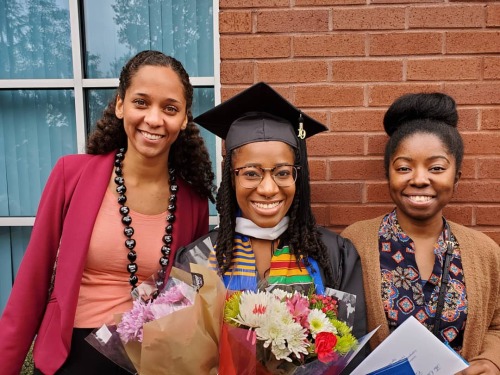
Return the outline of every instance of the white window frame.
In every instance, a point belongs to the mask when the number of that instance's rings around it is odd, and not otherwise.
[[[0,79],[0,89],[46,89],[53,88],[74,90],[74,98],[76,122],[77,149],[79,153],[84,153],[85,148],[86,130],[84,91],[91,88],[99,89],[116,88],[118,84],[118,79],[83,79],[83,63],[81,51],[82,41],[80,22],[79,0],[69,0],[69,6],[73,71],[73,79]],[[221,103],[220,64],[219,9],[219,0],[213,0],[213,20],[214,50],[214,77],[191,77],[190,81],[194,87],[213,86],[215,105]],[[12,216],[8,217],[0,217],[0,227],[33,226],[36,217],[21,217]],[[216,169],[216,183],[218,187],[221,179],[222,147],[222,140],[216,136],[216,160],[214,161]],[[210,216],[209,225],[215,225],[219,223],[218,216]]]

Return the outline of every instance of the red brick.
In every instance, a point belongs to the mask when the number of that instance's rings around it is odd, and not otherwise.
[[[333,10],[333,26],[334,30],[343,30],[390,29],[404,29],[405,25],[405,8],[385,7],[369,7],[335,8]]]
[[[466,82],[462,83],[445,83],[444,87],[446,92],[453,97],[458,104],[500,104],[500,81],[496,82],[480,82],[470,83]]]
[[[458,32],[447,32],[446,35],[445,49],[447,54],[482,53],[495,53],[500,52],[500,31],[468,31],[462,32],[456,31]]]
[[[311,207],[316,220],[317,225],[326,226],[329,224],[329,207],[328,205],[324,205],[312,204]]]
[[[220,68],[221,84],[252,84],[254,81],[254,62],[243,62],[221,61]]]
[[[329,119],[328,112],[326,111],[314,111],[308,110],[303,112],[305,113],[314,119],[323,124],[327,126],[328,126]]]
[[[293,55],[297,57],[310,57],[349,56],[365,56],[365,36],[361,34],[347,34],[321,35],[323,34],[309,35],[299,35],[293,37]]]
[[[479,130],[479,110],[475,108],[458,108],[458,112],[459,118],[458,127],[459,131],[468,130]]]
[[[399,84],[381,84],[369,85],[368,88],[369,106],[388,106],[396,99],[400,96],[407,93],[432,92],[441,91],[442,86],[437,83],[403,83]]]
[[[488,4],[486,8],[487,13],[486,22],[487,27],[493,27],[500,26],[500,4]]]
[[[481,109],[481,119],[482,117],[481,125],[481,129],[484,130],[500,130],[500,107],[495,107],[491,108],[485,108]]]
[[[385,147],[389,138],[385,133],[381,134],[371,134],[367,136],[367,155],[384,155],[385,151]],[[383,130],[383,124],[381,121],[379,124],[379,130]]]
[[[351,135],[335,133],[323,133],[310,138],[307,141],[307,145],[308,155],[313,156],[333,156],[340,155],[344,156],[349,155],[362,155],[364,146],[364,140],[362,135]]]
[[[251,33],[252,29],[252,17],[250,11],[223,11],[219,13],[219,31],[221,34],[228,33]]]
[[[330,225],[349,225],[357,221],[370,219],[389,213],[395,207],[389,203],[385,205],[330,205]]]
[[[473,216],[473,208],[470,206],[461,206],[452,204],[448,204],[443,210],[443,214],[447,219],[460,224],[469,226],[473,224],[472,222]]]
[[[383,161],[379,159],[351,159],[345,160],[331,160],[329,163],[330,178],[333,180],[375,180],[384,178]]]
[[[294,83],[315,82],[325,82],[328,78],[328,65],[326,61],[318,60],[303,60],[293,59],[295,60],[281,61],[275,61],[257,62],[257,81],[274,82],[290,82]]]
[[[323,181],[327,180],[327,165],[326,160],[313,159],[309,158],[308,162],[309,166],[310,178],[311,181]]]
[[[386,180],[378,182],[370,182],[365,184],[366,192],[366,203],[391,203],[392,201],[389,192],[388,185]]]
[[[315,203],[346,202],[359,202],[361,199],[362,183],[334,183],[330,182],[326,183],[321,183],[311,182],[311,198]]]
[[[487,79],[500,79],[500,57],[484,57],[484,78]]]
[[[480,58],[470,58],[435,58],[409,59],[407,63],[407,80],[411,81],[418,80],[429,81],[440,80],[480,80],[482,67]]]
[[[403,77],[403,64],[402,60],[360,60],[355,61],[351,60],[344,60],[340,61],[332,61],[333,81],[366,82],[380,81],[384,82],[393,81],[401,81]]]
[[[464,179],[472,179],[476,178],[477,173],[476,172],[477,168],[476,157],[471,155],[470,157],[466,155],[462,163],[462,171],[461,178]]]
[[[341,5],[354,5],[359,4],[363,5],[366,4],[366,0],[295,0],[295,6],[308,6]]]
[[[500,202],[500,181],[490,181],[486,182],[474,180],[461,180],[458,185],[458,188],[454,195],[453,201],[456,202],[468,202],[466,203],[475,202],[479,203],[483,202],[485,203],[494,202]]]
[[[383,129],[382,125],[383,117],[385,113],[385,109],[375,109],[355,108],[357,109],[339,110],[333,110],[331,113],[331,124],[330,129],[333,131],[354,131],[358,132],[379,131]]]
[[[500,179],[500,144],[499,147],[498,156],[490,158],[478,158],[479,169],[478,174],[478,178],[485,179]],[[500,221],[500,215],[499,218]]]
[[[500,154],[500,132],[483,132],[479,133],[463,133],[462,136],[464,143],[465,153],[469,155],[474,154],[481,154],[485,155],[490,154]]]
[[[263,58],[289,57],[291,53],[291,37],[274,35],[270,36],[255,35],[253,36],[232,36],[221,36],[220,41],[221,59]]]
[[[380,33],[369,35],[369,55],[376,56],[414,55],[441,54],[443,46],[444,34],[437,32],[393,32],[389,33]]]
[[[259,12],[257,15],[257,32],[327,32],[329,27],[329,10],[311,9],[301,10],[289,9],[287,10],[271,10]]]
[[[250,86],[248,85],[244,85],[242,86],[223,86],[221,90],[221,101],[225,101],[230,98],[236,95]],[[291,102],[292,101],[291,96],[291,88],[288,86],[278,86],[272,85],[274,90],[275,90],[282,96],[286,99]]]
[[[219,0],[219,9],[230,8],[248,8],[252,7],[257,8],[268,8],[285,7],[289,6],[289,0]]]
[[[362,106],[364,99],[364,88],[360,85],[320,85],[316,86],[297,86],[295,89],[296,106],[309,107],[331,107],[354,106]]]
[[[442,4],[443,0],[371,0],[370,3],[373,4],[402,4],[413,3],[411,4],[418,3],[436,3],[438,2]]]
[[[500,225],[500,205],[489,205],[487,206],[481,206],[476,208],[476,225],[493,225],[497,226]]]
[[[456,28],[479,27],[484,27],[484,9],[483,5],[451,5],[446,4],[441,6],[418,6],[409,8],[409,28]]]
[[[477,228],[477,230],[478,230],[489,236],[491,238],[498,244],[500,244],[500,230],[488,229]]]

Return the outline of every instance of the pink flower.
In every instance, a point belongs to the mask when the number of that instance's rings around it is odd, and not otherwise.
[[[307,298],[296,292],[292,297],[286,300],[286,305],[294,320],[300,324],[305,328],[309,328],[309,324],[307,319],[310,311],[309,306],[309,302]]]
[[[175,285],[164,291],[155,299],[151,301],[145,302],[140,299],[134,300],[132,309],[122,315],[122,320],[117,326],[117,331],[124,342],[133,341],[137,341],[142,342],[143,338],[143,325],[149,322],[160,318],[193,304],[196,293],[193,288],[183,283]]]
[[[132,309],[122,315],[122,320],[117,326],[117,330],[122,340],[126,343],[129,341],[136,340],[142,343],[143,335],[143,324],[147,322],[152,321],[154,317],[150,310],[150,302],[144,303],[139,299],[134,301]]]

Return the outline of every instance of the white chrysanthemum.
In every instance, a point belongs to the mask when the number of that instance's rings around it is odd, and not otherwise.
[[[300,353],[307,355],[308,353],[307,347],[309,346],[309,342],[306,340],[307,336],[306,329],[302,327],[299,323],[295,323],[287,326],[289,327],[286,333],[287,333],[286,338],[287,344],[289,351],[293,353],[297,358],[300,358]]]
[[[264,292],[252,293],[254,292],[242,292],[240,299],[240,304],[239,308],[240,312],[238,316],[235,320],[240,324],[252,328],[260,327],[267,319],[270,313],[270,305],[276,301],[275,297],[268,293]]]
[[[278,319],[269,318],[263,325],[255,330],[258,339],[264,341],[263,346],[267,348],[267,347],[271,346],[271,350],[278,360],[282,359],[291,360],[287,357],[292,353],[287,347],[285,338],[286,332],[289,328]]]
[[[309,314],[307,319],[309,323],[310,327],[310,331],[314,339],[318,333],[323,332],[329,332],[336,333],[336,330],[328,318],[325,313],[320,310],[316,309],[312,309]]]

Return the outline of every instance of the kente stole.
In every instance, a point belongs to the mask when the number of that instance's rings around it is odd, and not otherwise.
[[[309,265],[307,266],[300,260],[300,268],[297,263],[295,255],[291,254],[288,245],[275,250],[271,259],[271,264],[267,281],[269,285],[277,286],[287,291],[292,290],[307,291],[313,285],[317,294],[324,294],[324,288],[317,262],[313,258],[308,257]],[[256,291],[259,283],[254,254],[249,237],[236,233],[234,238],[233,257],[230,267],[223,276],[223,280],[226,287],[231,290],[247,290]],[[217,269],[217,261],[215,255],[215,249],[213,249],[209,257],[210,268]]]

